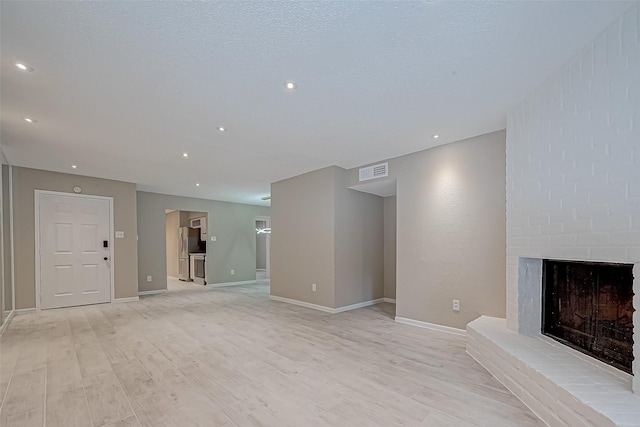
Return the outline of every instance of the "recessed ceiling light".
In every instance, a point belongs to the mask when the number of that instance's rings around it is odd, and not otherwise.
[[[183,155],[183,157],[186,157],[184,158],[188,157],[188,153],[184,152]]]
[[[200,183],[196,183],[196,186],[199,187],[200,185]]]
[[[287,90],[295,90],[297,86],[294,82],[288,81],[290,82],[285,82],[284,85]]]
[[[217,130],[221,132],[225,132],[227,129],[223,127],[217,127]]]
[[[71,166],[73,169],[77,169],[77,164],[76,166],[75,164]]]
[[[441,136],[438,134],[434,134],[433,137],[435,139],[437,139]]]
[[[24,120],[29,123],[37,123],[37,120],[27,117],[25,117]]]
[[[21,70],[30,72],[33,71],[33,68],[26,65],[22,63],[15,63],[14,65]]]

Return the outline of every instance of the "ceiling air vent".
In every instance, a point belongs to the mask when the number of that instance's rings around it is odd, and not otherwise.
[[[359,169],[359,181],[364,181],[388,176],[388,162],[380,164],[366,167]]]

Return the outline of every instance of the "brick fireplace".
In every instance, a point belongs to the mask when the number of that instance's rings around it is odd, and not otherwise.
[[[550,425],[640,425],[640,340],[637,333],[633,349],[632,375],[598,361],[541,334],[542,264],[544,259],[633,265],[633,307],[640,307],[640,8],[637,3],[507,115],[506,214],[507,226],[506,319],[481,318],[468,325],[468,351]],[[640,311],[634,311],[633,324],[640,325]]]
[[[633,376],[619,369],[563,344],[542,334],[543,278],[543,266],[545,261],[541,258],[519,257],[517,282],[518,300],[518,331],[509,330],[506,319],[481,317],[467,326],[467,349],[470,354],[550,426],[578,425],[585,426],[640,426],[640,395],[633,392]],[[633,275],[640,278],[640,263],[633,266]],[[633,286],[638,288],[638,279]]]

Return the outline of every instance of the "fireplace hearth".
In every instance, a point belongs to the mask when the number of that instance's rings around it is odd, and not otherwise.
[[[632,373],[633,349],[633,264],[623,264],[548,260],[543,260],[542,333],[560,342],[628,373]]]

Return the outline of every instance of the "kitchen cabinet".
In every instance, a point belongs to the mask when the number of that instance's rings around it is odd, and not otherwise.
[[[207,240],[208,231],[207,228],[207,217],[200,217],[198,218],[192,218],[190,221],[190,225],[192,228],[196,228],[200,230],[200,240],[205,241]]]

